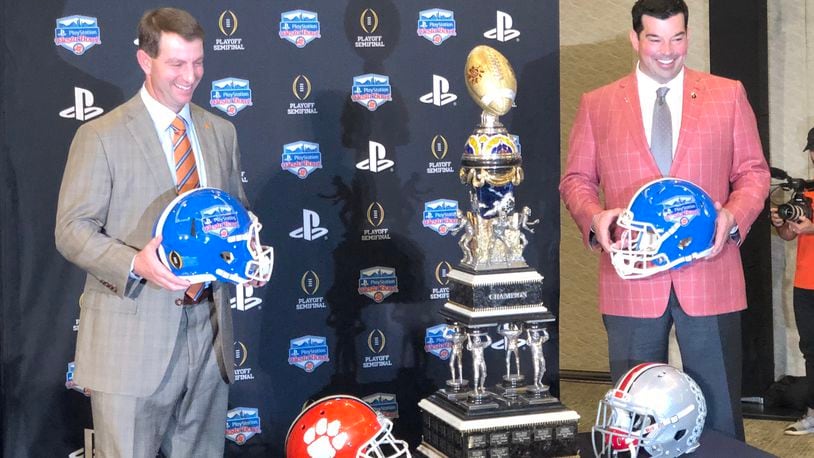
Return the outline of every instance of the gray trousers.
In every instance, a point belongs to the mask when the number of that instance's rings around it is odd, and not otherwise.
[[[694,379],[704,394],[708,410],[705,427],[730,437],[744,441],[744,432],[741,405],[742,350],[740,312],[700,317],[689,316],[683,311],[672,288],[667,308],[660,318],[638,318],[602,315],[607,333],[611,375],[615,384],[631,367],[643,362],[658,362],[667,363],[669,331],[674,323],[684,371]]]
[[[175,347],[166,373],[156,392],[146,397],[136,397],[112,393],[92,392],[91,400],[94,427],[96,456],[102,458],[124,457],[155,458],[160,449],[166,457],[223,457],[228,388],[221,375],[215,354],[210,314],[211,302],[205,301],[197,305],[185,307]]]

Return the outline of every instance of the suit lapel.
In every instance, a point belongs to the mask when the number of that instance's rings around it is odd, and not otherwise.
[[[217,141],[215,133],[214,125],[204,117],[203,109],[190,103],[190,110],[193,121],[198,142],[201,148],[201,152],[205,165],[207,186],[216,188],[223,189],[223,178],[218,172],[223,169],[220,164],[220,155],[218,154]]]
[[[688,143],[693,136],[693,133],[697,131],[697,125],[699,118],[699,113],[703,92],[703,74],[685,68],[685,75],[683,93],[682,117],[680,131],[674,159],[673,166],[680,161],[686,156],[688,148]]]
[[[167,159],[156,133],[155,126],[138,93],[125,104],[129,118],[126,124],[133,140],[138,146],[145,159],[147,165],[156,182],[162,186],[173,186],[174,181],[170,173],[167,163]]]

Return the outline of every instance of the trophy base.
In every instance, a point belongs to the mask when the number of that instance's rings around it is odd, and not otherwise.
[[[458,457],[465,458],[567,456],[577,454],[576,438],[579,416],[576,412],[568,409],[548,393],[549,402],[545,405],[534,405],[528,402],[509,402],[497,394],[493,404],[501,404],[496,408],[473,411],[467,409],[458,402],[448,400],[435,394],[418,402],[422,412],[422,441],[417,450],[426,457]]]

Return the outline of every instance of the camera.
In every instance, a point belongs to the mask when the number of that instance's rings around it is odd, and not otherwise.
[[[800,192],[795,191],[791,199],[786,203],[782,204],[777,207],[777,211],[780,218],[786,221],[790,220],[796,222],[803,216],[804,216],[810,220],[812,219],[812,210],[811,206],[812,202],[811,198],[806,197]]]
[[[791,198],[785,203],[778,205],[777,210],[778,216],[785,221],[791,221],[795,222],[804,216],[810,220],[812,219],[812,199],[804,195],[804,191],[814,188],[814,182],[791,177],[784,171],[771,166],[771,174],[772,178],[782,179],[786,182],[778,185],[778,189],[781,189],[792,192]]]

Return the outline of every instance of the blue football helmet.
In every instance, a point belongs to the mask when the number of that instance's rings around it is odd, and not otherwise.
[[[172,273],[193,283],[220,281],[241,285],[252,280],[267,282],[270,278],[273,265],[273,248],[261,245],[259,237],[261,226],[255,215],[245,209],[237,199],[224,191],[214,188],[197,188],[179,195],[169,204],[156,222],[154,233],[163,237],[158,253],[160,260]]]
[[[611,261],[620,277],[627,279],[643,278],[671,269],[677,268],[709,254],[713,246],[717,213],[713,201],[705,191],[689,181],[673,178],[662,178],[642,186],[633,197],[627,209],[620,214],[616,222],[623,230],[620,242],[611,248]]]

